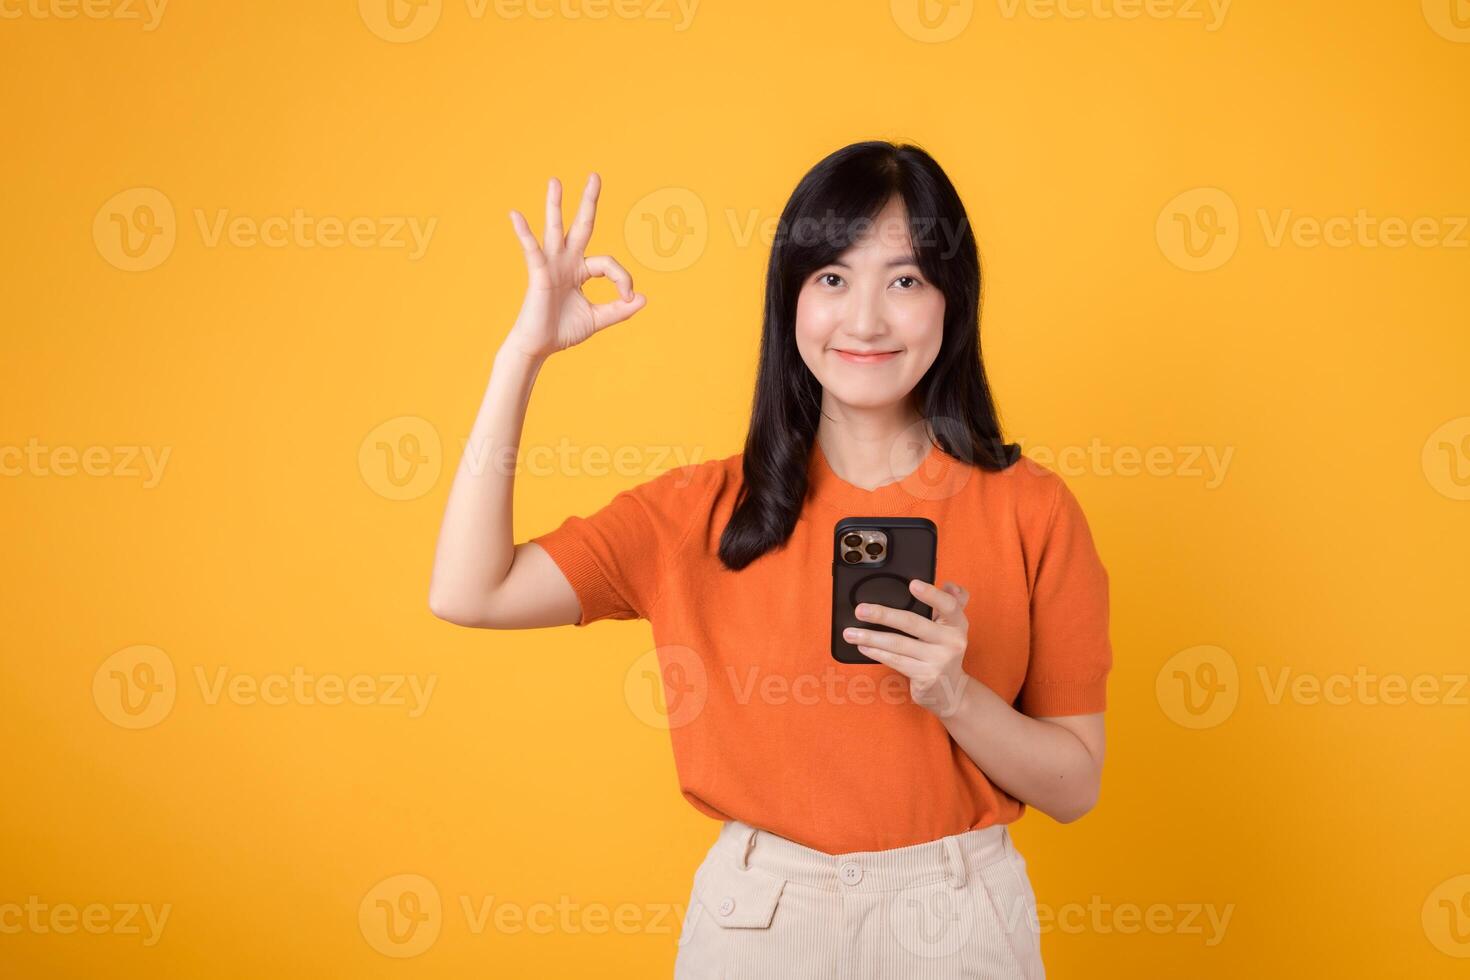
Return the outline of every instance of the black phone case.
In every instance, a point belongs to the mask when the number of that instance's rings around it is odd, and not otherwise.
[[[910,610],[926,618],[932,616],[932,609],[912,594],[908,587],[909,580],[917,578],[929,583],[934,581],[937,550],[937,530],[933,522],[924,518],[878,517],[848,517],[838,521],[834,527],[832,542],[832,579],[833,583],[831,649],[833,659],[846,664],[878,664],[842,637],[843,630],[852,627],[888,632],[904,632],[876,623],[858,620],[853,611],[858,603],[868,602]],[[840,537],[852,527],[881,529],[888,534],[889,553],[881,565],[849,565],[841,559]]]

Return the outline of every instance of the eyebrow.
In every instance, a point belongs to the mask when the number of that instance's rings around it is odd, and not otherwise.
[[[885,263],[885,267],[892,267],[906,265],[918,265],[916,258],[911,255],[890,259]],[[828,264],[846,269],[851,267],[839,260],[834,260]]]

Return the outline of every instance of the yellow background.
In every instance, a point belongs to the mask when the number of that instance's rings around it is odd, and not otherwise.
[[[50,447],[0,478],[4,563],[0,903],[170,905],[160,942],[128,934],[0,932],[0,972],[7,976],[663,976],[672,968],[677,924],[597,931],[597,907],[649,923],[658,907],[680,906],[716,826],[679,799],[666,734],[624,692],[627,673],[652,644],[645,622],[503,634],[457,629],[427,612],[428,570],[449,479],[525,279],[507,210],[523,209],[539,236],[545,178],[560,175],[574,197],[592,168],[605,179],[594,249],[622,258],[651,302],[637,318],[548,363],[534,393],[522,448],[568,443],[587,466],[543,468],[518,479],[516,530],[522,540],[677,462],[738,452],[748,414],[767,248],[745,223],[774,220],[800,174],[832,149],[864,137],[917,140],[945,166],[970,209],[986,263],[985,353],[1009,434],[1033,448],[1158,449],[1169,465],[1151,475],[1088,459],[1064,474],[1083,502],[1114,587],[1108,755],[1101,805],[1071,826],[1032,811],[1014,830],[1043,907],[1230,908],[1224,936],[1128,926],[1115,911],[1042,936],[1052,976],[1457,976],[1470,967],[1467,692],[1450,690],[1466,669],[1470,247],[1452,219],[1468,214],[1470,11],[1436,2],[1236,2],[1213,24],[1209,7],[1180,0],[1127,20],[1109,0],[1072,0],[1078,18],[1007,2],[917,7],[704,0],[686,24],[671,3],[633,2],[634,17],[534,16],[452,0],[396,13],[425,36],[405,42],[369,2],[170,3],[155,26],[119,17],[55,17],[46,0],[5,0],[0,26],[3,369],[0,447]],[[437,220],[428,249],[210,243],[197,217],[292,215]],[[195,671],[263,678],[301,668],[314,675],[435,678],[428,708],[205,698]],[[427,878],[442,900],[437,937],[412,959],[380,955],[358,917],[373,888],[401,874]],[[142,644],[176,669],[167,716],[135,731],[110,720],[104,660]],[[1442,701],[1422,705],[1268,696],[1281,671],[1323,679],[1360,672],[1439,679]],[[135,188],[155,188],[173,208],[173,249],[149,271],[128,271],[105,235]],[[1270,236],[1281,216],[1325,219],[1433,218],[1439,242],[1387,247],[1361,232],[1340,247]],[[570,927],[474,930],[461,901],[568,907]],[[1206,660],[1225,709],[1202,721],[1181,699]],[[125,446],[171,453],[157,485],[127,473]],[[1188,225],[1222,235],[1204,269],[1168,231]],[[1234,454],[1215,486],[1187,466],[1188,446]],[[594,448],[632,447],[641,471],[596,474]],[[113,462],[68,477],[63,447]]]

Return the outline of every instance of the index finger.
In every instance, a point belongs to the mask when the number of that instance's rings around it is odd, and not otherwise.
[[[937,617],[942,617],[949,621],[960,615],[964,603],[953,594],[921,579],[913,579],[910,583],[910,591],[927,604],[935,611]]]
[[[923,616],[916,612],[872,603],[861,603],[858,608],[866,607],[867,614],[858,618],[863,622],[882,624],[902,631],[922,641],[930,643],[940,643],[944,637],[945,624]]]

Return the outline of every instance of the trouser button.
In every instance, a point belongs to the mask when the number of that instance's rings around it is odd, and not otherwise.
[[[840,875],[843,882],[849,885],[854,885],[861,881],[863,874],[862,868],[856,862],[848,861],[841,865],[840,869]]]

